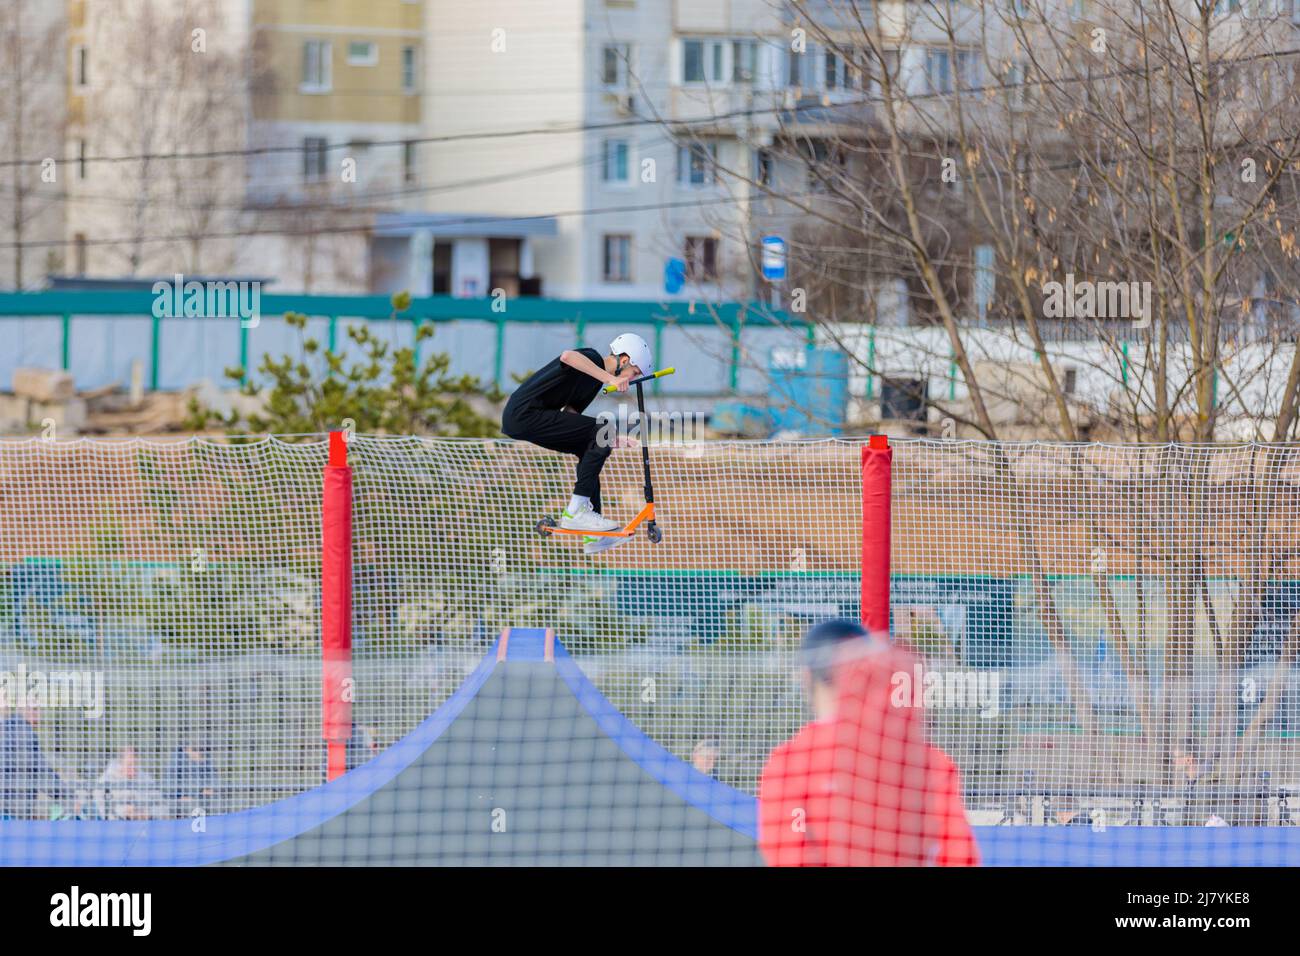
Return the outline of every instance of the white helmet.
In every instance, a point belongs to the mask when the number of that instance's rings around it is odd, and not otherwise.
[[[652,351],[644,339],[635,333],[625,333],[616,337],[610,344],[610,353],[614,355],[627,354],[632,364],[639,368],[643,375],[651,374],[654,370]]]

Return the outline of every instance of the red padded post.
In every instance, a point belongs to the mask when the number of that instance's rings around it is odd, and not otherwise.
[[[327,749],[326,779],[333,780],[346,772],[346,749],[352,726],[351,699],[352,551],[352,474],[347,462],[347,446],[343,432],[331,432],[329,438],[329,460],[325,469],[322,514],[322,733]]]
[[[873,634],[888,638],[890,612],[891,507],[892,450],[885,435],[873,435],[861,451],[862,507],[862,550],[861,617],[863,625]]]

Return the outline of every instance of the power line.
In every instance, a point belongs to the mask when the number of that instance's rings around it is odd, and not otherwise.
[[[300,214],[304,211],[365,212],[359,207],[418,196],[434,195],[568,170],[594,166],[604,161],[603,152],[576,159],[476,178],[445,183],[350,196],[337,202],[291,203],[282,207],[252,205],[245,203],[178,204],[165,202],[163,197],[148,197],[143,204],[171,210],[216,211],[239,213],[287,213]],[[22,192],[23,196],[42,203],[61,202],[91,202],[135,207],[142,202],[137,198],[77,192],[47,193],[34,189]],[[257,179],[256,186],[260,189],[289,186],[313,185],[296,177],[276,182],[265,179]],[[641,140],[636,144],[642,149],[669,141],[667,137],[659,136]],[[0,189],[0,197],[18,195],[18,190]]]
[[[662,211],[672,209],[733,204],[753,200],[746,196],[718,196],[648,204],[602,207],[531,214],[492,216],[468,216],[462,219],[439,219],[438,226],[481,225],[487,223],[510,223],[555,218],[572,218],[621,213]],[[326,227],[294,230],[290,229],[247,230],[203,234],[204,240],[266,236],[299,236],[310,230],[311,235],[361,233],[374,232],[374,224]],[[108,239],[86,239],[83,244],[90,246],[127,245],[145,243],[175,243],[182,242],[192,237],[182,234],[161,236],[132,236]],[[66,239],[54,240],[41,240],[19,243],[0,243],[0,249],[14,248],[20,245],[26,248],[43,248],[64,247],[70,244]],[[818,194],[812,191],[782,195],[781,200],[802,198]],[[356,211],[356,215],[372,215],[365,211]],[[295,212],[286,208],[285,213]]]
[[[564,135],[652,125],[684,128],[716,125],[719,121],[760,115],[795,114],[873,105],[885,102],[884,96],[866,96],[833,103],[818,101],[766,107],[745,107],[692,119],[666,119],[655,117],[631,117],[626,119],[555,127],[469,132],[370,142],[371,147],[388,147],[513,138],[527,136]],[[1093,76],[1029,80],[1011,84],[1001,83],[970,87],[960,90],[905,94],[906,102],[976,95],[981,93],[1050,86],[1055,87],[1088,83],[1139,75],[1168,68],[1159,66],[1154,68],[1136,67],[1104,72]],[[130,155],[71,157],[59,161],[67,164],[112,163],[227,158],[302,152],[302,144],[190,152],[143,153]],[[1214,60],[1215,65],[1239,64],[1300,54],[1300,48]],[[0,160],[0,168],[38,165],[49,157],[37,160]],[[326,151],[348,148],[350,143],[325,144]],[[759,91],[780,95],[787,90]]]

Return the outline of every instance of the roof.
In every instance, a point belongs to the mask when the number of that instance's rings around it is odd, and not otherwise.
[[[478,237],[497,238],[547,237],[559,234],[557,220],[553,217],[526,217],[471,215],[448,213],[397,213],[393,214],[378,214],[372,234],[378,237],[408,237],[420,232],[428,232],[434,236],[464,238]]]
[[[177,277],[173,275],[162,277],[128,277],[106,278],[75,276],[47,275],[48,290],[55,291],[151,291],[158,282],[174,285]],[[217,276],[184,274],[180,277],[183,283],[194,282],[206,283],[254,282],[269,286],[275,282],[274,278],[258,276]]]

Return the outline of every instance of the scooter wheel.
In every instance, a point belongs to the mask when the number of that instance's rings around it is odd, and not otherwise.
[[[548,536],[548,529],[552,529],[556,527],[556,522],[552,517],[546,516],[537,522],[535,529],[538,535],[544,538]]]
[[[647,529],[648,538],[652,544],[658,544],[662,541],[663,535],[661,530],[656,526],[649,526]]]

